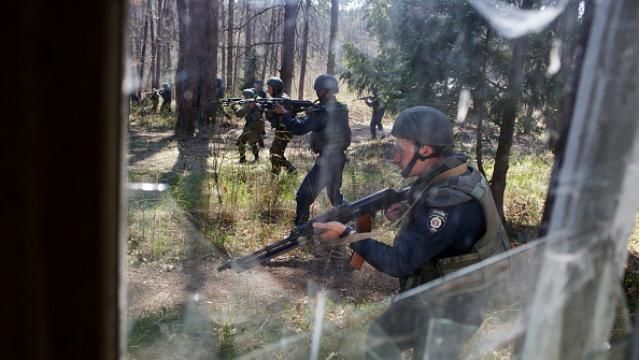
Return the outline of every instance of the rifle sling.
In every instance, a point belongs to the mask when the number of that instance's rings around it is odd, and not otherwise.
[[[359,233],[354,233],[345,237],[329,242],[332,245],[344,245],[363,240],[373,238],[377,235],[381,234],[385,228],[375,231]],[[467,169],[467,164],[464,163],[441,173],[429,181],[422,191],[423,192],[433,184],[440,182],[448,178],[463,175]],[[400,218],[390,225],[390,227],[398,224],[402,220],[403,220],[410,211],[413,206],[413,204]]]

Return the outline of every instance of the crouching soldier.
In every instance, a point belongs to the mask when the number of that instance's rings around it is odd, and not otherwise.
[[[454,137],[451,123],[445,114],[432,107],[418,106],[404,110],[399,114],[393,126],[392,133],[396,138],[393,162],[401,169],[400,176],[417,178],[409,192],[407,201],[390,205],[385,211],[385,217],[391,222],[404,221],[392,246],[369,238],[349,245],[377,270],[399,279],[400,291],[404,292],[508,250],[509,243],[487,182],[480,172],[468,165],[466,156],[454,152]],[[491,277],[473,278],[461,285],[451,287],[445,292],[434,294],[433,298],[408,297],[407,301],[396,301],[370,326],[367,338],[367,357],[374,359],[400,359],[402,351],[413,347],[413,359],[423,359],[432,321],[445,318],[454,324],[479,328],[494,282]],[[338,222],[312,224],[324,239],[328,240],[352,233],[352,229]],[[448,349],[456,360],[465,341],[461,339]],[[473,307],[476,311],[466,312],[462,307]]]

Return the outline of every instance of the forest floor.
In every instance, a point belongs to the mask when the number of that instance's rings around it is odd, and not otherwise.
[[[257,296],[267,299],[273,297],[276,291],[283,291],[294,297],[305,297],[309,281],[319,284],[333,292],[357,301],[379,301],[390,295],[397,286],[397,280],[374,270],[370,266],[366,266],[360,271],[350,270],[347,265],[348,259],[345,255],[336,253],[329,259],[308,254],[308,258],[302,259],[289,255],[285,255],[256,270],[250,270],[243,274]],[[216,272],[215,268],[225,259],[216,254],[199,254],[203,256],[183,261],[176,261],[176,258],[168,258],[163,261],[141,262],[128,268],[129,292],[128,304],[130,314],[134,315],[146,311],[153,311],[163,307],[172,307],[181,303],[196,289],[203,298],[216,302],[239,290],[228,287],[235,282],[229,280],[239,276],[232,271]],[[130,170],[152,169],[160,173],[171,172],[179,156],[178,144],[173,138],[173,131],[147,131],[133,130],[130,134],[130,143],[135,144],[145,143],[149,146],[141,150],[132,149],[130,156]],[[353,143],[357,144],[370,141],[369,128],[362,125],[352,127]],[[272,133],[267,130],[265,141],[265,148],[261,150],[260,165],[248,163],[247,167],[268,166],[268,150],[272,140]],[[307,138],[292,142],[287,149],[287,156],[291,152],[303,152],[308,144]],[[225,135],[234,140],[240,133],[239,129],[230,128]],[[255,281],[248,279],[258,275],[269,277],[269,281]],[[208,147],[200,146],[202,158],[209,156]],[[238,160],[237,154],[232,154],[230,161],[234,163]],[[273,282],[279,284],[280,288],[276,290],[272,287]],[[306,168],[298,167],[303,176],[306,172]],[[194,140],[194,148],[198,148],[199,140]],[[247,151],[248,158],[252,160],[252,155]],[[235,150],[235,145],[230,145],[231,151]],[[293,210],[289,212],[292,221]],[[195,167],[187,164],[186,168]]]
[[[215,301],[217,296],[237,291],[229,288],[229,279],[238,276],[231,271],[216,273],[215,268],[223,259],[220,254],[198,254],[198,257],[188,259],[186,263],[175,257],[153,261],[140,261],[129,268],[129,312],[133,315],[179,304],[195,290],[193,284],[197,282],[199,291],[203,297]],[[397,287],[397,280],[376,271],[366,264],[360,272],[349,269],[345,255],[336,253],[329,259],[308,254],[307,258],[302,259],[287,255],[280,257],[259,269],[261,275],[270,277],[273,281],[253,283],[257,295],[268,298],[274,295],[270,283],[275,281],[281,284],[282,290],[296,297],[305,296],[308,281],[312,281],[340,295],[358,301],[379,301],[390,295]],[[256,164],[236,165],[238,158],[235,141],[241,132],[238,120],[224,123],[217,128],[211,139],[204,137],[191,140],[182,145],[173,138],[173,130],[143,130],[134,128],[130,130],[129,171],[133,173],[150,172],[161,174],[183,171],[211,171],[210,167],[202,166],[203,159],[211,157],[212,142],[222,145],[218,152],[228,152],[223,162],[235,167],[243,166],[255,169],[269,169],[268,150],[274,135],[268,128],[264,147],[260,152],[260,162]],[[368,124],[362,122],[352,124],[352,147],[382,145],[389,149],[392,140],[388,135],[390,128],[389,124],[376,141],[372,140]],[[312,156],[308,151],[308,135],[296,139],[289,144],[286,154],[298,168],[301,176],[305,175]],[[292,222],[295,206],[284,211]],[[253,157],[248,149],[247,156],[250,161]],[[180,150],[190,155],[181,157]],[[192,223],[195,229],[201,225]],[[252,274],[259,270],[252,270],[247,273]],[[184,157],[186,163],[179,164]],[[175,170],[178,163],[181,170]]]
[[[296,174],[271,177],[268,150],[273,136],[269,128],[258,163],[239,164],[235,140],[241,132],[240,119],[220,120],[211,134],[178,141],[173,135],[171,116],[148,115],[134,118],[129,133],[128,173],[130,182],[163,183],[170,185],[166,191],[130,191],[128,206],[127,294],[128,356],[133,359],[170,358],[231,358],[235,357],[296,358],[305,357],[320,296],[326,297],[326,325],[353,331],[325,335],[320,352],[322,358],[363,358],[362,345],[368,323],[385,309],[398,286],[396,279],[380,273],[367,264],[360,270],[349,269],[347,251],[310,248],[296,250],[238,275],[232,270],[217,272],[217,267],[229,258],[244,255],[286,237],[291,228],[295,211],[295,191],[314,160],[308,149],[308,136],[297,137],[289,144],[286,155],[300,171]],[[514,145],[514,160],[510,169],[510,189],[505,197],[507,217],[514,245],[533,239],[546,192],[551,158],[545,151],[539,151],[525,138],[520,138]],[[367,111],[352,112],[352,141],[343,178],[343,194],[350,201],[386,187],[400,187],[409,184],[398,175],[399,170],[390,162],[393,144],[391,137],[370,140]],[[465,153],[473,153],[474,135],[469,130],[460,132]],[[318,198],[312,210],[315,215],[330,207],[325,194]],[[635,235],[635,284],[629,284],[637,299],[637,229]],[[291,353],[291,343],[301,342],[299,353]],[[381,240],[390,242],[393,234],[389,231]],[[390,121],[386,119],[384,133],[390,132]],[[373,226],[386,226],[381,218]]]

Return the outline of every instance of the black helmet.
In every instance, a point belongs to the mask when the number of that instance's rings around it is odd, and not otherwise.
[[[328,74],[322,74],[315,79],[314,86],[314,90],[319,91],[327,90],[336,93],[339,91],[338,86],[338,82],[336,78],[332,75]]]
[[[284,90],[284,84],[282,80],[280,78],[276,77],[272,77],[267,81],[267,85],[272,87],[275,90]]]
[[[169,86],[169,84],[167,83],[163,83],[162,86],[164,88],[168,88]]]
[[[418,160],[425,160],[443,155],[447,151],[453,147],[453,133],[451,124],[445,114],[434,108],[426,106],[417,106],[402,111],[397,117],[392,129],[392,134],[396,137],[415,141],[414,152],[414,156],[401,172],[402,177],[409,176],[414,166]],[[435,151],[428,155],[424,156],[420,154],[419,150],[421,145],[428,145],[438,147]]]
[[[253,98],[255,97],[255,93],[254,93],[253,89],[247,88],[242,91],[242,96],[246,98]]]
[[[416,106],[403,111],[397,116],[391,132],[395,137],[413,140],[417,143],[423,145],[450,147],[454,145],[452,125],[446,115],[437,109],[427,106]]]

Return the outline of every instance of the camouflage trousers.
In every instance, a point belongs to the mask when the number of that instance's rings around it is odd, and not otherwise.
[[[264,120],[261,120],[259,123],[258,141],[258,145],[262,148],[266,147],[265,146],[264,141],[264,136],[266,133],[265,128],[265,124]]]
[[[254,128],[245,128],[236,143],[238,146],[240,157],[240,162],[244,162],[246,160],[245,153],[247,145],[250,147],[255,159],[258,160],[259,156],[259,149],[258,145],[261,137],[260,133]]]
[[[170,113],[172,112],[171,107],[171,101],[163,101],[160,109],[160,113],[167,111]]]
[[[270,159],[272,166],[271,172],[275,175],[278,175],[283,167],[290,173],[297,171],[297,170],[290,161],[287,160],[284,154],[287,146],[293,136],[290,131],[275,130],[275,136],[270,149]]]

